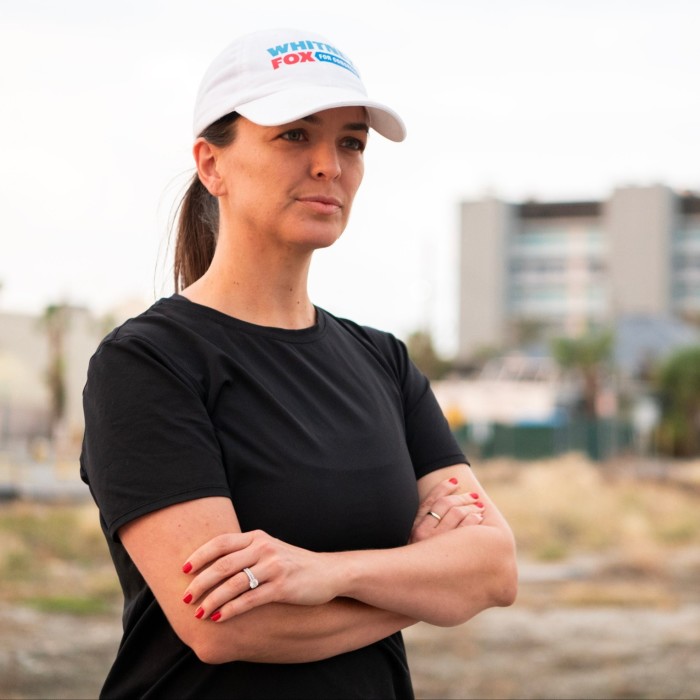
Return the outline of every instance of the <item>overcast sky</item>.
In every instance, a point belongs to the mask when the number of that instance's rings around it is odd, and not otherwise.
[[[313,301],[333,312],[404,336],[422,326],[434,333],[442,350],[450,352],[456,343],[458,202],[490,194],[512,201],[600,198],[618,185],[662,183],[678,189],[700,190],[700,40],[700,3],[695,0],[430,0],[276,1],[260,3],[213,0],[17,0],[0,2],[0,311],[39,311],[50,302],[66,301],[102,312],[127,299],[151,300],[171,293],[168,229],[170,211],[191,170],[191,113],[200,77],[213,57],[238,34],[268,27],[296,27],[324,34],[358,65],[370,94],[390,104],[403,116],[409,131],[408,141],[395,145],[373,133],[366,155],[366,174],[349,226],[339,244],[315,257],[311,285]]]

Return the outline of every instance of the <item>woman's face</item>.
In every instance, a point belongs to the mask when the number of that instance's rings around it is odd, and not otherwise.
[[[246,235],[256,246],[279,245],[308,251],[329,246],[338,239],[346,226],[355,194],[361,182],[364,170],[363,153],[368,137],[368,121],[364,107],[345,107],[323,111],[282,126],[264,127],[239,117],[236,124],[236,136],[232,144],[219,152],[217,164],[223,187],[219,197],[222,220],[221,235]]]

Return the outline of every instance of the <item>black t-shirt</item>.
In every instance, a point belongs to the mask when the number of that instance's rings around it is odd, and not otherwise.
[[[279,329],[248,324],[177,295],[157,302],[147,312],[116,329],[103,341],[91,361],[84,396],[86,427],[80,470],[95,499],[124,594],[124,634],[116,660],[104,685],[102,697],[285,698],[412,697],[402,638],[398,633],[367,647],[318,662],[282,665],[235,662],[218,665],[204,664],[179,640],[117,536],[118,528],[137,517],[175,503],[210,496],[231,497],[242,529],[261,529],[282,540],[317,552],[396,547],[406,544],[418,503],[416,480],[435,469],[466,461],[455,441],[424,376],[410,363],[404,345],[391,335],[354,324],[317,309],[317,324],[304,330]]]

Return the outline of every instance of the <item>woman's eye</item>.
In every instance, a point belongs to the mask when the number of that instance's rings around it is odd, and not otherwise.
[[[305,137],[303,130],[299,129],[293,129],[282,134],[282,138],[289,141],[297,142],[304,141]]]
[[[348,137],[343,140],[343,145],[347,148],[361,152],[365,150],[365,143],[359,139],[352,137]]]

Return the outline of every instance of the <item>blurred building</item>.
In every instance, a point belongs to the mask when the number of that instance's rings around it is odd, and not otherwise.
[[[57,359],[51,355],[58,351],[64,389],[62,427],[74,440],[82,433],[82,388],[84,384],[88,360],[96,347],[103,329],[86,308],[62,306],[60,328],[55,328],[54,338],[60,336],[53,346],[48,318],[30,314],[0,313],[0,410],[3,414],[0,429],[0,447],[34,438],[49,437],[56,427],[53,412],[49,375],[51,363]]]
[[[89,360],[103,336],[116,324],[141,311],[146,305],[142,302],[126,302],[107,316],[98,317],[86,308],[63,304],[53,308],[60,310],[60,317],[53,319],[53,325],[47,314],[39,315],[22,313],[0,312],[0,449],[21,448],[36,439],[59,437],[74,447],[79,444],[83,430],[82,392],[85,382]],[[60,370],[63,398],[63,411],[59,422],[55,414],[50,378],[51,368],[57,360]]]
[[[461,203],[460,299],[458,360],[466,360],[482,348],[522,343],[549,335],[574,335],[592,327],[609,326],[626,317],[676,318],[697,323],[700,319],[700,194],[677,194],[665,186],[617,188],[606,201],[508,203],[494,198]]]

